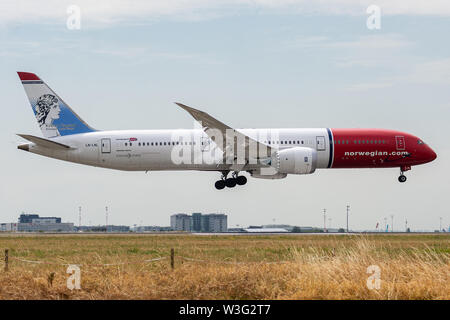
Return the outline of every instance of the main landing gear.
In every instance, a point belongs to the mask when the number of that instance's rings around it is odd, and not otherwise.
[[[221,179],[215,182],[215,188],[219,190],[221,190],[225,188],[225,187],[232,188],[236,186],[237,185],[245,185],[247,182],[247,178],[244,176],[240,176],[239,177],[238,172],[233,172],[231,178],[227,178],[229,171],[224,171],[226,172],[222,172],[222,174]]]
[[[399,175],[398,180],[401,184],[402,183],[406,182],[407,178],[407,177],[403,174],[405,170],[406,171],[411,170],[411,167],[410,166],[404,166],[400,167],[400,177]]]

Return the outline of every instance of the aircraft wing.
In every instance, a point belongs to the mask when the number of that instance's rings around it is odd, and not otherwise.
[[[31,135],[21,134],[16,134],[19,136],[23,138],[40,146],[52,149],[70,149],[71,147],[67,145],[60,143],[47,139]]]
[[[256,154],[257,160],[266,159],[275,151],[270,146],[260,142],[232,128],[211,116],[207,113],[180,103],[175,103],[185,110],[197,121],[201,124],[204,131],[218,146],[224,153],[224,157],[229,156],[229,152],[235,159],[237,154],[230,153],[234,150],[234,153],[240,148],[244,148],[246,161],[248,162],[250,153],[248,148],[253,144],[252,148],[256,148],[257,152]],[[222,141],[215,141],[217,138],[217,132],[221,132]],[[267,151],[260,152],[265,149]]]

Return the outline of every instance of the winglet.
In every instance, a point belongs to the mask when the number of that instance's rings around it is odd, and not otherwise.
[[[215,128],[223,130],[227,129],[231,129],[231,128],[218,120],[214,118],[207,113],[203,111],[190,107],[181,103],[175,102],[177,105],[186,111],[197,121],[205,128]]]
[[[185,110],[193,116],[194,116],[194,113],[201,113],[199,112],[205,113],[199,110],[188,106],[178,102],[176,102],[174,103],[180,107]]]

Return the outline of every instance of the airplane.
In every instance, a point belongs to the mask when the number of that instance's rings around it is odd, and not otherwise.
[[[199,128],[191,129],[156,130],[124,130],[104,131],[94,129],[72,110],[67,103],[63,100],[35,74],[27,72],[18,72],[19,76],[43,135],[39,137],[27,134],[17,134],[31,143],[18,145],[18,149],[61,160],[92,166],[128,171],[143,171],[184,170],[215,171],[221,173],[220,179],[215,182],[215,188],[219,190],[247,184],[247,177],[241,173],[248,172],[252,178],[271,179],[283,179],[289,174],[313,174],[316,169],[359,168],[385,168],[396,167],[401,170],[397,181],[404,183],[407,179],[403,172],[410,170],[412,166],[428,163],[436,159],[437,155],[423,140],[411,134],[395,130],[375,129],[300,128],[284,129],[234,129],[211,116],[207,113],[180,103],[175,103],[187,112],[200,124]]]

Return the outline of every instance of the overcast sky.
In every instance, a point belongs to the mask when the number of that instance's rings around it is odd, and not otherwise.
[[[192,1],[17,1],[3,0],[0,4],[0,83],[2,96],[0,222],[14,222],[22,211],[47,216],[61,216],[63,220],[78,223],[78,206],[83,208],[83,224],[105,224],[105,205],[110,207],[110,224],[169,225],[169,215],[180,212],[227,213],[230,227],[275,223],[308,226],[323,226],[322,208],[326,208],[332,227],[345,226],[345,205],[351,205],[350,228],[374,229],[377,222],[384,226],[384,218],[394,214],[394,229],[404,230],[406,217],[411,228],[435,230],[439,225],[439,216],[447,227],[450,221],[448,202],[450,150],[448,139],[448,123],[450,116],[450,2],[446,0],[372,1],[347,0],[319,1],[276,0]],[[437,152],[438,158],[432,163],[415,167],[407,173],[408,181],[401,185],[397,180],[399,169],[318,170],[313,175],[295,176],[273,181],[250,178],[246,186],[218,191],[213,186],[220,173],[194,172],[124,172],[90,167],[55,160],[17,150],[16,145],[23,142],[15,133],[41,134],[16,71],[34,72],[50,85],[87,123],[98,129],[138,129],[193,128],[192,118],[172,102],[179,101],[204,110],[233,127],[360,127],[398,129],[419,136]],[[66,25],[67,8],[72,3],[81,8],[81,30],[69,30]],[[366,8],[372,4],[381,6],[381,30],[368,30]]]

